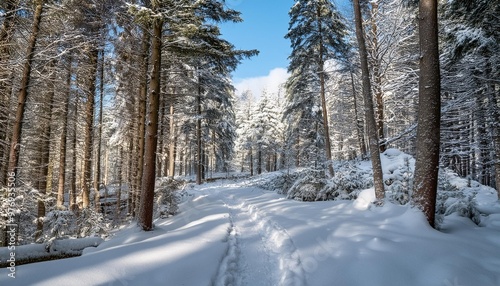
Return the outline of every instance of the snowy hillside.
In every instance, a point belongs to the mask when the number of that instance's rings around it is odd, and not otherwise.
[[[144,232],[132,225],[118,231],[114,237],[95,248],[86,249],[82,257],[18,266],[15,279],[8,277],[8,269],[0,269],[0,285],[253,285],[373,285],[388,286],[410,285],[443,286],[474,285],[491,286],[500,285],[500,208],[493,193],[485,192],[479,196],[483,208],[489,207],[491,213],[479,227],[469,219],[453,214],[445,217],[440,232],[430,228],[422,214],[412,208],[388,203],[383,207],[374,207],[369,203],[375,197],[372,189],[363,190],[355,201],[301,202],[287,199],[282,195],[256,187],[256,180],[237,179],[189,187],[187,199],[181,204],[179,215],[167,219],[157,220],[155,232]]]

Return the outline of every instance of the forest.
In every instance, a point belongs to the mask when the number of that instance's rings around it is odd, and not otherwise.
[[[355,200],[362,189],[373,187],[375,192],[374,206],[389,204],[410,205],[422,210],[430,226],[439,228],[439,216],[447,211],[441,202],[451,195],[461,201],[462,213],[471,218],[478,217],[470,195],[452,194],[450,184],[444,178],[450,173],[467,181],[469,187],[477,183],[494,189],[500,201],[500,48],[500,0],[407,0],[352,0],[353,15],[343,15],[330,0],[295,0],[289,11],[289,31],[284,37],[290,41],[289,77],[277,93],[252,94],[249,90],[236,94],[231,75],[241,61],[258,55],[260,51],[239,49],[222,37],[220,23],[243,21],[242,15],[223,0],[1,0],[0,7],[0,145],[1,246],[9,246],[11,228],[15,230],[15,245],[48,244],[62,238],[108,237],[111,230],[133,222],[146,231],[155,230],[153,220],[177,215],[177,205],[186,184],[202,185],[224,178],[252,178],[272,173],[279,173],[271,189],[298,201]],[[388,174],[380,157],[401,152],[407,155],[400,174]],[[369,173],[363,173],[354,166],[370,161]]]

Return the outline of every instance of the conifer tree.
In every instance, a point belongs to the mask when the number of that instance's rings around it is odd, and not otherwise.
[[[345,41],[347,30],[342,17],[332,2],[327,0],[316,0],[312,1],[296,1],[289,12],[290,18],[289,31],[285,37],[291,40],[292,52],[290,56],[290,62],[288,70],[291,74],[288,86],[291,87],[294,81],[307,85],[319,85],[319,90],[303,89],[306,92],[318,92],[320,100],[323,134],[328,176],[333,176],[334,172],[332,162],[328,112],[327,110],[325,90],[325,83],[328,77],[325,67],[325,62],[330,59],[342,57],[347,48]],[[301,96],[296,88],[289,88],[292,97],[296,98]],[[314,106],[309,105],[301,108],[314,108]],[[311,82],[306,77],[313,78]]]

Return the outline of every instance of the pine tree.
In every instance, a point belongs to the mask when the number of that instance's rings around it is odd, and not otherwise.
[[[324,143],[327,165],[328,175],[333,177],[334,173],[332,162],[328,112],[327,112],[325,84],[327,77],[325,66],[325,62],[330,59],[341,56],[346,50],[345,38],[346,34],[346,27],[340,14],[332,2],[325,0],[316,0],[312,1],[296,1],[289,12],[290,18],[289,31],[285,37],[291,40],[292,52],[290,56],[290,63],[288,69],[291,74],[289,87],[291,87],[293,81],[309,84],[319,85],[319,93],[322,115],[322,123]],[[309,72],[314,77],[314,81],[306,83],[306,77]],[[297,91],[295,87],[288,90],[293,93]],[[311,108],[314,106],[303,106],[303,108]],[[301,96],[296,93],[296,97]]]

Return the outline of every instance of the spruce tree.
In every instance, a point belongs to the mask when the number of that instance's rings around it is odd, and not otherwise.
[[[301,97],[303,92],[310,92],[318,94],[321,107],[321,113],[323,134],[327,168],[327,174],[332,177],[334,173],[332,162],[328,112],[327,111],[325,86],[328,75],[325,69],[325,62],[330,59],[336,58],[340,58],[344,55],[347,48],[345,41],[347,30],[341,15],[337,10],[333,2],[326,0],[314,0],[312,1],[296,1],[289,12],[290,17],[289,30],[285,37],[291,40],[292,53],[289,58],[290,62],[288,70],[291,74],[288,85],[289,86],[290,98],[292,101]],[[300,107],[305,108],[316,109],[312,100],[309,105]],[[319,86],[319,90],[314,90],[311,86]],[[302,84],[308,86],[307,88],[298,88]]]

